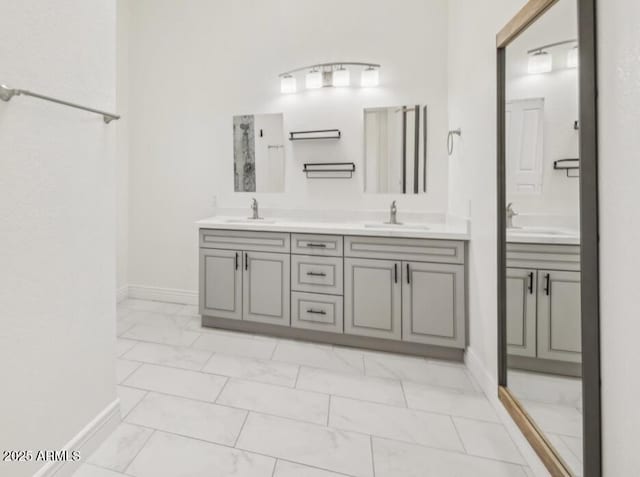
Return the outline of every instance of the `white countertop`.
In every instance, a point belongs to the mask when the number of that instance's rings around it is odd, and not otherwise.
[[[534,227],[519,228],[507,229],[507,243],[531,243],[546,244],[569,245],[580,245],[580,239],[579,232],[571,229]]]
[[[242,230],[324,234],[414,238],[457,240],[469,240],[470,236],[466,221],[455,221],[439,223],[413,222],[406,222],[401,225],[395,226],[387,225],[380,221],[333,222],[329,221],[305,221],[286,218],[268,217],[262,220],[252,220],[245,217],[231,216],[216,216],[195,222],[199,229],[213,229]]]

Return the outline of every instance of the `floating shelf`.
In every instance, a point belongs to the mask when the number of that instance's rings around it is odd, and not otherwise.
[[[341,139],[341,131],[338,129],[327,129],[325,130],[295,131],[290,132],[289,140],[293,141],[306,140],[314,140],[337,139]]]
[[[580,162],[579,158],[569,158],[565,159],[561,159],[554,161],[554,166],[553,166],[555,170],[563,170],[566,172],[566,176],[570,178],[575,178],[579,177]],[[578,171],[572,174],[571,171]]]
[[[322,179],[349,179],[353,177],[353,173],[355,170],[355,163],[351,162],[341,162],[337,163],[305,163],[302,171],[306,174],[307,178]]]

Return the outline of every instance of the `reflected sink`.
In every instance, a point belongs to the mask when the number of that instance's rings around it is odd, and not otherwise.
[[[240,218],[236,219],[228,219],[225,221],[226,223],[247,224],[274,224],[276,221],[272,219],[261,219],[243,218]]]
[[[429,230],[429,226],[421,224],[403,223],[396,224],[386,223],[368,223],[363,225],[365,228],[387,230],[414,230],[425,231]]]
[[[526,235],[528,236],[541,235],[564,236],[569,236],[578,235],[572,231],[548,228],[526,227],[522,228],[515,228],[507,229],[507,234],[514,236],[522,236]]]

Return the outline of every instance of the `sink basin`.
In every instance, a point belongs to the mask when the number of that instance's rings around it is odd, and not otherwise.
[[[425,231],[429,230],[429,226],[421,224],[402,223],[398,224],[384,223],[369,223],[364,225],[365,228],[375,229],[390,230],[420,230]]]
[[[273,224],[277,221],[270,219],[259,219],[243,218],[239,218],[237,219],[227,219],[225,223],[247,224]]]
[[[507,234],[513,236],[540,236],[544,235],[559,236],[578,235],[571,231],[549,228],[525,227],[523,228],[519,228],[507,229]]]

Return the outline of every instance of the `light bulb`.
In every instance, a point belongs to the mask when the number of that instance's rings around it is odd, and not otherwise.
[[[528,64],[528,74],[535,74],[548,73],[552,71],[552,56],[548,53],[543,51],[539,51],[529,57]]]
[[[306,74],[305,80],[305,84],[307,89],[317,89],[322,87],[322,73],[317,70],[312,70]]]
[[[286,94],[296,93],[297,89],[297,83],[296,78],[290,75],[286,75],[281,77],[281,93]]]
[[[569,50],[567,54],[567,68],[577,68],[579,64],[578,47],[576,46]]]
[[[350,84],[350,71],[344,68],[345,67],[341,67],[333,72],[332,85],[335,87],[348,87]]]
[[[378,86],[379,82],[379,70],[373,67],[369,67],[362,71],[361,78],[361,87],[374,87]]]

